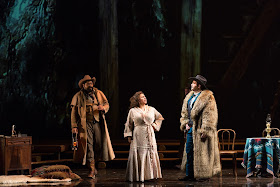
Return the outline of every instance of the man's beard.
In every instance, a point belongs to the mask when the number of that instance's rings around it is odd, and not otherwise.
[[[84,90],[88,93],[89,93],[93,91],[93,87],[88,87],[88,88]]]
[[[191,91],[196,91],[196,89],[197,91],[196,86],[192,87],[191,86]]]

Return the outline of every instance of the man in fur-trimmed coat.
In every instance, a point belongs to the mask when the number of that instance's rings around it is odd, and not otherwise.
[[[182,168],[186,168],[186,177],[178,179],[185,181],[198,179],[202,181],[207,180],[213,176],[221,172],[220,157],[218,145],[217,130],[217,125],[218,115],[216,102],[212,91],[206,89],[206,84],[207,80],[201,75],[196,75],[198,76],[189,78],[192,82],[191,87],[191,92],[186,95],[182,108],[181,117],[180,119],[181,125],[180,127],[181,131],[187,131],[187,138],[186,145],[182,162]]]

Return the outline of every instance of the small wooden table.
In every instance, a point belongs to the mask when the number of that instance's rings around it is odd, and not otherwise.
[[[3,174],[7,175],[8,171],[17,170],[24,170],[28,169],[30,175],[31,169],[31,152],[32,138],[31,136],[23,137],[17,137],[4,136],[0,137],[0,173]]]

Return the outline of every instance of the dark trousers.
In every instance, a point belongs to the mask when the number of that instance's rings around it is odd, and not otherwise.
[[[186,172],[186,176],[193,177],[194,177],[193,162],[193,141],[192,130],[192,126],[187,133],[186,151],[187,155]]]
[[[99,160],[101,155],[102,144],[101,137],[101,131],[99,123],[87,122],[87,162],[89,163],[94,160]]]

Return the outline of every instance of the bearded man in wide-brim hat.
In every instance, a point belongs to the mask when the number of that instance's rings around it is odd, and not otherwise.
[[[82,163],[83,165],[88,164],[89,168],[89,173],[87,177],[94,178],[97,173],[95,166],[95,160],[99,161],[108,161],[114,159],[115,157],[112,147],[110,138],[104,114],[108,112],[109,108],[109,104],[107,99],[103,92],[94,87],[96,81],[96,77],[90,77],[89,75],[85,75],[83,79],[80,80],[78,84],[81,90],[75,94],[72,100],[71,105],[72,109],[71,114],[71,121],[72,133],[78,133],[78,149],[74,151],[74,162]]]
[[[180,129],[187,132],[187,139],[184,154],[182,160],[182,164],[181,168],[186,169],[186,177],[178,179],[181,180],[186,181],[199,179],[199,181],[204,181],[209,179],[213,176],[221,172],[220,157],[218,143],[217,130],[218,114],[216,102],[212,91],[208,90],[206,86],[207,79],[199,74],[195,77],[188,78],[192,81],[191,86],[191,90],[186,96],[183,103],[180,120],[181,124]]]

